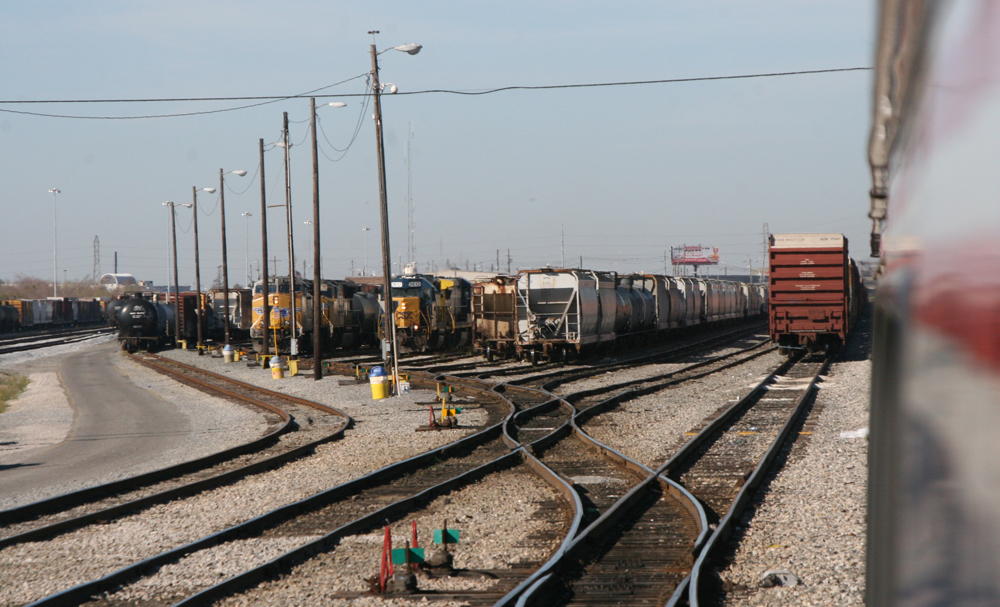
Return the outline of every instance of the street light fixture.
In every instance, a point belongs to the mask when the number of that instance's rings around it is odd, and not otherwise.
[[[383,346],[384,361],[392,364],[393,388],[398,394],[398,379],[397,342],[391,293],[391,260],[389,234],[382,117],[380,99],[383,87],[379,83],[378,54],[375,43],[370,46],[372,65],[371,73],[374,104],[380,199],[380,211],[383,266],[384,337]],[[420,44],[408,43],[390,48],[413,55],[417,54],[422,48]],[[378,30],[368,32],[372,35],[379,34]],[[389,91],[393,92],[397,90],[394,84]]]
[[[53,297],[57,297],[57,222],[56,218],[57,200],[57,195],[62,191],[57,188],[48,189],[48,192],[53,194],[54,201],[53,204],[53,282]]]
[[[225,344],[229,346],[230,340],[230,314],[228,276],[227,247],[224,195],[225,184],[224,183],[224,176],[228,174],[233,174],[242,178],[248,172],[244,170],[236,170],[225,172],[220,167],[219,174],[220,211],[221,219],[222,253],[224,304],[224,324]]]
[[[199,251],[197,194],[197,192],[202,191],[209,193],[215,193],[216,189],[211,187],[199,188],[192,186],[192,194],[193,200],[191,204],[193,211],[193,221],[195,241],[196,288],[197,302],[196,313],[197,335],[197,349],[199,357],[204,354],[203,325],[204,311],[204,307],[200,283],[200,256]]]

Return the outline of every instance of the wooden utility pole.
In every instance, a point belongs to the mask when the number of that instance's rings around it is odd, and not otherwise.
[[[192,185],[193,205],[193,220],[195,244],[196,285],[197,306],[196,304],[197,343],[198,355],[203,355],[203,322],[204,310],[202,304],[202,297],[200,285],[200,266],[199,245],[198,228],[197,187]]]
[[[383,346],[385,363],[392,365],[394,388],[398,386],[398,370],[396,358],[396,341],[394,315],[391,287],[391,257],[390,250],[385,168],[382,121],[380,100],[381,90],[379,79],[376,45],[371,43],[370,49],[372,62],[372,78],[374,106],[380,199],[381,238],[383,262],[384,342]],[[376,30],[369,34],[377,34]]]
[[[313,298],[313,344],[314,366],[314,380],[320,380],[323,375],[321,346],[322,342],[320,329],[322,320],[320,234],[319,193],[318,156],[316,125],[316,111],[315,98],[311,98],[310,102],[313,172],[313,240],[314,247]],[[333,323],[333,313],[331,309],[330,322]]]
[[[226,230],[224,196],[224,184],[223,169],[219,168],[219,175],[220,211],[221,219],[222,259],[224,302],[224,324],[225,344],[230,345],[230,311],[229,298],[228,275]]]
[[[262,342],[262,354],[267,355],[269,351],[268,340],[270,312],[268,297],[269,278],[267,264],[268,249],[267,236],[267,222],[264,153],[264,139],[259,139],[260,174],[261,194],[261,218],[262,240],[262,291],[263,295],[262,322],[263,337]]]
[[[290,148],[288,120],[288,113],[283,111],[284,170],[285,168],[286,212],[287,230],[289,257],[290,303],[290,356],[298,356],[298,343],[296,329],[296,294],[295,277],[292,211],[289,158]]]

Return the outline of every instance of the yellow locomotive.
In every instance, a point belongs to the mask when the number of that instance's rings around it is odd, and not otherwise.
[[[472,286],[467,280],[459,278],[441,278],[422,275],[395,277],[390,281],[394,322],[400,351],[422,351],[452,347],[460,347],[470,342],[473,323],[471,304]],[[380,339],[384,323],[379,322]]]
[[[267,340],[269,351],[284,354],[300,354],[312,351],[314,330],[313,280],[295,278],[295,303],[294,336],[297,340],[296,352],[292,352],[293,324],[291,308],[291,281],[285,276],[269,280],[266,296],[270,307],[268,328],[266,337],[263,329],[264,286],[262,280],[254,284],[251,335],[254,350],[262,353],[264,340]],[[338,348],[355,348],[374,343],[378,304],[374,296],[361,290],[359,286],[347,281],[323,281],[321,292],[321,349],[328,352]]]

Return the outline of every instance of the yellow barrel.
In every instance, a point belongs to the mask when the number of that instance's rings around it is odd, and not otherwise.
[[[390,384],[386,375],[384,368],[380,366],[376,366],[370,371],[369,376],[373,399],[377,400],[387,398],[390,393]]]

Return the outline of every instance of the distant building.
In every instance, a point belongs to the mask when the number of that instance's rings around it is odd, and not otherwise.
[[[98,279],[98,284],[112,293],[119,292],[129,287],[134,287],[138,286],[137,280],[130,274],[125,274],[105,273]]]

